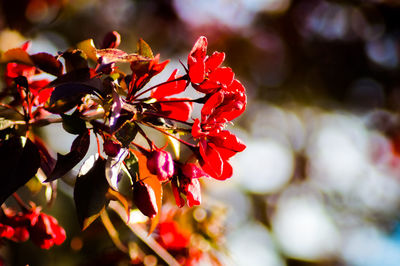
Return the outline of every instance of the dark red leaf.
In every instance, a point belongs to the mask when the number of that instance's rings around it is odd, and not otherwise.
[[[133,189],[133,200],[135,204],[142,213],[147,216],[151,218],[154,218],[158,212],[157,202],[155,193],[151,186],[143,182],[139,181],[134,184]]]
[[[55,180],[63,176],[79,163],[83,159],[87,152],[89,147],[90,141],[90,135],[88,130],[78,136],[72,143],[71,150],[68,154],[64,155],[57,153],[57,161],[53,171],[50,176],[46,181],[47,182]]]
[[[60,61],[50,54],[46,53],[38,53],[30,56],[36,67],[37,67],[43,71],[56,76],[60,76],[61,75],[63,70],[63,66]]]
[[[29,139],[26,139],[25,145],[22,144],[22,139],[19,137],[12,137],[8,139],[0,142],[0,193],[0,204],[2,204],[8,197],[32,178],[36,173],[40,166],[40,155],[36,145],[32,143]]]
[[[103,209],[108,204],[108,200],[106,196],[109,186],[105,174],[105,160],[101,158],[96,159],[93,155],[82,166],[76,181],[74,191],[74,200],[79,223],[80,223],[82,230],[86,229],[100,214]]]

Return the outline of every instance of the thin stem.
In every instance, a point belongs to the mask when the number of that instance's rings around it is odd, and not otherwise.
[[[193,144],[187,142],[179,138],[174,135],[167,132],[149,123],[141,121],[140,123],[141,123],[147,126],[157,130],[158,131],[173,138],[177,140],[183,144],[187,145],[189,148],[193,148],[197,147]]]
[[[173,266],[178,266],[180,265],[171,254],[156,241],[155,241],[153,237],[149,236],[145,229],[139,224],[131,222],[126,222],[127,225],[132,232],[138,237],[149,247],[166,263]],[[110,201],[109,207],[119,215],[123,221],[127,221],[127,217],[124,209],[122,205],[115,201]]]
[[[147,112],[146,111],[142,113],[145,115],[149,115],[163,118],[172,120],[180,123],[185,124],[189,126],[191,126],[194,124],[192,123],[181,120],[176,119],[168,117],[169,116],[165,116],[161,114],[149,112]]]
[[[8,109],[12,110],[22,116],[23,116],[25,115],[20,112],[15,108],[7,104],[1,103],[0,102],[0,106],[4,107]]]
[[[159,84],[153,86],[143,91],[136,95],[134,95],[133,99],[131,99],[132,101],[136,99],[146,93],[152,90],[157,87],[174,82],[182,80],[186,80],[187,78],[187,76],[185,75],[183,76],[182,76],[178,78],[171,80],[163,82]]]
[[[30,208],[20,197],[15,191],[12,195],[21,208],[25,211],[28,211]]]
[[[117,248],[121,250],[122,252],[127,253],[128,253],[129,250],[128,249],[121,241],[119,237],[119,235],[117,231],[113,225],[105,209],[104,209],[100,212],[100,216],[104,226],[106,229],[111,239]]]
[[[190,102],[199,103],[203,103],[203,101],[208,97],[200,97],[202,98],[192,99],[188,99],[172,100],[157,100],[156,104],[157,103],[167,103],[184,102]]]

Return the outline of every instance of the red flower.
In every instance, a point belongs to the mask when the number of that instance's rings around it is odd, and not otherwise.
[[[158,179],[162,182],[166,181],[171,177],[173,176],[174,172],[174,163],[171,155],[168,151],[160,150],[157,149],[152,152],[151,153],[147,161],[147,166],[150,172],[151,173],[157,175]]]
[[[29,90],[33,96],[33,102],[35,106],[40,105],[44,103],[49,99],[54,88],[45,88],[49,83],[48,79],[34,80],[33,81],[33,77],[37,74],[41,72],[35,67],[16,63],[8,63],[6,68],[5,77],[6,85],[11,86],[14,79],[20,76],[24,76],[28,82]]]
[[[227,130],[220,131],[213,128],[213,131],[208,132],[204,132],[200,126],[200,122],[197,118],[192,128],[192,133],[193,137],[199,139],[199,143],[200,165],[205,172],[214,178],[220,180],[224,180],[231,177],[232,173],[232,168],[228,160],[237,153],[243,151],[246,147],[235,135]]]
[[[0,224],[0,238],[6,238],[11,239],[14,235],[14,229],[12,227],[8,225]]]
[[[29,230],[32,241],[41,248],[45,249],[49,249],[54,245],[60,245],[64,242],[66,238],[66,234],[64,229],[60,226],[55,218],[49,215],[42,213],[40,213],[37,220],[35,224],[28,228]]]
[[[222,124],[232,120],[237,117],[243,113],[246,107],[247,99],[243,85],[237,80],[234,80],[231,85],[226,88],[224,88],[213,94],[206,102],[203,107],[201,111],[201,116],[202,124],[206,124],[208,126],[212,126]]]
[[[192,83],[194,88],[199,91],[205,93],[210,93],[214,92],[220,88],[229,86],[232,82],[234,78],[234,73],[230,68],[224,67],[220,67],[225,57],[225,53],[215,52],[210,56],[207,56],[207,41],[206,37],[202,36],[196,42],[188,56],[188,72],[190,80]]]
[[[27,241],[30,237],[35,244],[42,248],[48,249],[54,245],[59,245],[63,243],[66,238],[65,230],[60,226],[55,218],[49,215],[40,212],[40,207],[33,206],[29,211],[15,213],[12,209],[4,209],[5,215],[4,224],[0,224],[0,230],[1,234],[0,237],[5,237],[17,242],[22,242]]]
[[[184,249],[188,247],[190,243],[190,235],[182,230],[180,230],[179,226],[176,221],[168,220],[169,221],[160,222],[158,226],[158,231],[159,235],[157,240],[163,247],[169,251],[173,250],[174,251],[180,250]]]

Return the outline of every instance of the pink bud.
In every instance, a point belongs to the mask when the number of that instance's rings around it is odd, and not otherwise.
[[[103,145],[104,151],[108,156],[112,157],[116,157],[118,154],[120,150],[121,146],[120,144],[113,141],[109,139],[105,141]]]
[[[172,157],[170,153],[163,150],[156,150],[151,153],[151,154],[148,159],[147,164],[149,171],[153,174],[157,175],[157,176],[161,182],[168,180],[169,178],[173,176],[174,172],[174,165]]]

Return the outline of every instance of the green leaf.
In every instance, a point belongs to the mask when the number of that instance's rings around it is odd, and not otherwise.
[[[134,153],[130,152],[128,157],[126,158],[124,162],[133,183],[136,181],[136,177],[139,177],[139,164],[138,159]]]
[[[137,46],[138,54],[148,58],[153,59],[154,57],[153,53],[150,47],[144,40],[140,38],[137,44]]]
[[[99,216],[101,211],[106,207],[109,201],[106,196],[109,186],[105,174],[105,160],[101,158],[97,154],[91,156],[82,166],[76,180],[74,191],[74,200],[78,218],[82,230],[84,230]]]
[[[27,138],[24,145],[21,137],[14,136],[0,142],[0,153],[2,157],[0,161],[0,205],[13,193],[20,187],[29,181],[36,173],[40,166],[40,156],[37,147]]]

